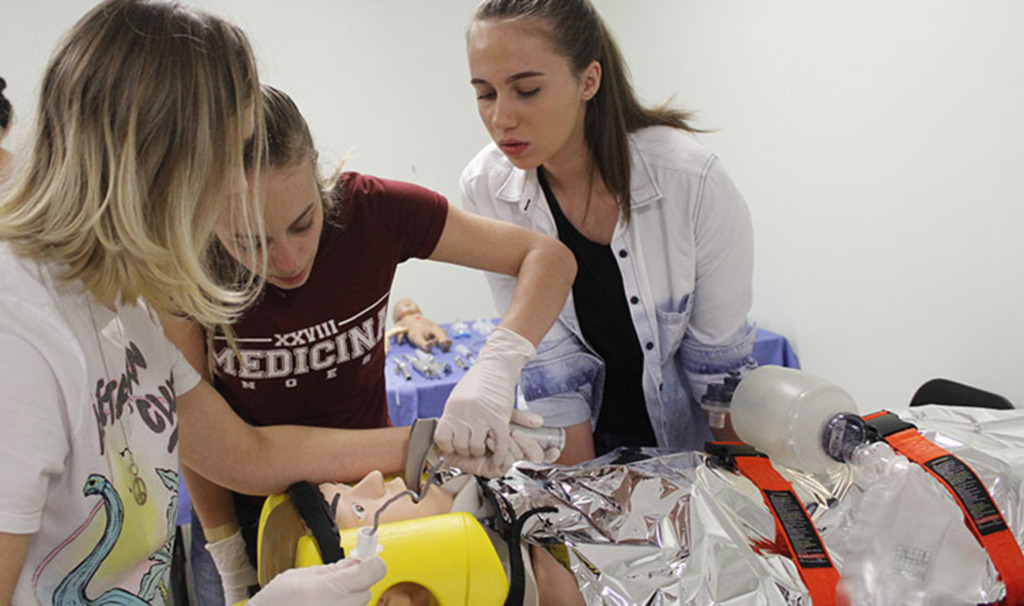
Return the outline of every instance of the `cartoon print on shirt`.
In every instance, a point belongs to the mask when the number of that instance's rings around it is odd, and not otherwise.
[[[123,504],[117,492],[104,476],[97,474],[91,474],[83,489],[84,496],[99,495],[107,514],[107,520],[101,539],[85,559],[66,576],[57,587],[53,596],[53,604],[82,605],[114,603],[123,604],[147,604],[143,599],[120,588],[115,588],[103,593],[95,600],[89,599],[86,594],[86,588],[103,561],[113,549],[121,532],[124,516]],[[84,529],[93,516],[91,515],[80,529]]]
[[[99,541],[88,554],[58,585],[53,595],[53,604],[79,606],[104,604],[133,605],[149,605],[158,590],[166,597],[168,576],[170,572],[170,556],[173,546],[173,534],[159,551],[150,558],[154,563],[143,577],[138,594],[133,594],[121,588],[107,590],[95,599],[90,599],[86,592],[89,584],[105,559],[112,551],[121,533],[125,514],[122,500],[113,485],[101,474],[91,474],[82,490],[85,497],[99,495],[101,499],[86,520],[56,549],[43,560],[33,577],[34,581],[38,581],[43,568],[88,527],[101,507],[106,510],[107,517],[103,532]],[[169,525],[174,521],[177,507],[178,475],[174,470],[157,469],[158,473],[172,495],[168,509]]]
[[[236,338],[239,346],[237,355],[231,347],[221,349],[214,357],[218,370],[228,376],[237,376],[247,389],[257,389],[257,380],[283,380],[286,387],[296,387],[303,375],[318,373],[327,379],[336,378],[339,365],[354,362],[364,365],[370,361],[375,350],[382,341],[386,323],[388,292],[372,305],[355,315],[343,320],[328,319],[311,326],[266,338]],[[252,347],[246,347],[246,343],[253,343]],[[217,340],[225,340],[221,335]],[[262,347],[256,344],[271,345]]]
[[[52,604],[90,605],[95,604],[149,604],[159,593],[167,597],[178,504],[178,472],[172,469],[153,468],[154,472],[168,492],[166,511],[167,526],[163,534],[163,544],[149,558],[151,564],[141,577],[138,593],[134,594],[122,588],[109,589],[93,599],[87,595],[87,588],[104,563],[114,552],[123,531],[133,532],[130,528],[133,518],[126,519],[125,506],[120,494],[127,490],[117,478],[117,472],[112,469],[113,476],[96,473],[90,474],[83,489],[84,498],[99,496],[101,500],[92,509],[87,518],[40,563],[33,574],[33,587],[39,604],[39,581],[48,565],[58,559],[74,559],[88,549],[75,567],[61,580],[52,596]],[[158,384],[156,394],[134,395],[134,388],[140,384],[139,372],[148,367],[145,356],[135,342],[129,341],[125,347],[125,370],[117,379],[99,378],[96,382],[93,406],[99,440],[99,453],[103,455],[109,451],[107,458],[116,468],[125,466],[130,453],[134,463],[143,463],[143,453],[132,449],[132,441],[122,425],[134,421],[124,413],[137,413],[143,423],[132,423],[131,430],[138,432],[148,430],[156,434],[168,434],[167,453],[173,453],[177,444],[176,401],[173,374]],[[72,545],[83,536],[95,536],[100,530],[92,525],[101,507],[106,510],[106,520],[96,544],[79,547]],[[111,435],[125,438],[126,448],[107,442]],[[135,436],[134,444],[141,444],[147,441],[141,436]],[[140,482],[139,473],[134,480]]]
[[[99,379],[97,383],[93,408],[99,434],[100,454],[103,455],[106,445],[106,429],[120,423],[125,410],[138,413],[145,425],[154,433],[161,434],[167,430],[171,430],[167,445],[167,453],[173,452],[177,444],[176,399],[173,376],[169,376],[158,389],[159,394],[151,394],[135,397],[133,392],[134,386],[139,384],[139,369],[147,369],[146,359],[135,342],[130,341],[125,349],[125,372],[117,379]]]
[[[167,583],[170,575],[176,530],[178,505],[178,490],[179,484],[178,473],[174,470],[157,468],[156,471],[165,487],[172,493],[167,508],[167,539],[158,551],[148,558],[154,563],[142,578],[140,585],[139,596],[148,601],[152,601],[158,590],[165,602],[169,594]]]

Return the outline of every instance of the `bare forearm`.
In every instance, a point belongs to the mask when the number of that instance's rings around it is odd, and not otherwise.
[[[4,555],[0,559],[0,605],[10,604],[14,593],[15,588],[23,566],[28,549],[31,535],[17,534],[12,534],[0,532],[0,554]]]
[[[183,465],[181,471],[186,484],[193,507],[204,529],[204,534],[211,543],[219,538],[217,529],[237,529],[237,520],[231,491],[208,480],[191,469]]]
[[[354,483],[376,468],[386,474],[399,472],[403,467],[408,428],[392,428],[361,430],[341,430],[294,426],[277,426],[263,428],[253,428],[253,436],[237,448],[223,448],[221,442],[203,449],[186,448],[182,440],[181,461],[203,475],[236,492],[261,495],[281,492],[295,482],[303,480],[318,483],[329,481]]]
[[[571,252],[557,241],[546,238],[540,244],[529,251],[519,267],[514,294],[500,325],[528,339],[535,345],[539,344],[557,318],[571,289],[576,270],[576,264]]]
[[[448,217],[440,239],[430,258],[516,277],[516,288],[509,306],[504,315],[501,326],[522,336],[536,345],[540,342],[557,318],[571,288],[576,269],[575,259],[569,249],[555,239],[512,224],[467,213],[450,205]]]
[[[410,428],[404,427],[352,430],[346,430],[289,426],[259,428],[262,440],[260,459],[271,463],[268,473],[285,487],[298,480],[303,479],[314,483],[331,482],[356,482],[375,469],[386,475],[403,471]],[[301,477],[297,477],[297,470],[303,470]]]
[[[394,474],[402,469],[410,429],[404,427],[351,430],[296,426],[253,427],[239,418],[218,393],[208,383],[200,382],[197,386],[178,397],[179,429],[179,454],[181,463],[213,482],[240,493],[264,495],[283,491],[294,482],[304,480],[312,482],[357,480],[373,469]]]

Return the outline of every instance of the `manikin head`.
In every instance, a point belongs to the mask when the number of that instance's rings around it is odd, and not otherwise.
[[[373,525],[375,513],[391,498],[408,490],[404,480],[400,476],[387,481],[379,471],[372,471],[355,485],[327,483],[320,486],[321,491],[327,503],[335,513],[335,519],[339,528],[353,528]],[[390,505],[381,513],[380,524],[448,513],[454,498],[442,488],[432,485],[419,503],[415,503],[411,497],[400,499]]]

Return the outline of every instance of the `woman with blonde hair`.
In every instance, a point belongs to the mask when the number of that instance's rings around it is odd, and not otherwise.
[[[545,453],[528,434],[510,431],[508,421],[539,424],[540,419],[513,409],[520,368],[559,313],[571,284],[574,266],[568,250],[553,239],[509,224],[465,213],[437,192],[409,183],[347,170],[324,180],[318,172],[316,147],[306,122],[295,102],[285,93],[265,84],[262,89],[268,160],[261,175],[253,176],[263,194],[267,261],[265,269],[252,264],[252,253],[261,246],[224,224],[217,228],[218,241],[225,253],[250,270],[265,274],[264,295],[230,328],[238,343],[234,348],[224,334],[213,333],[206,339],[194,323],[167,323],[168,335],[242,418],[256,425],[292,424],[376,431],[390,424],[385,386],[384,324],[396,266],[410,258],[424,258],[510,275],[518,285],[510,307],[448,399],[434,437],[443,437],[447,425],[453,451],[458,449],[457,439],[490,434],[490,424],[505,423],[496,431],[510,436],[505,466],[522,459],[538,460],[557,456],[557,451]],[[231,494],[186,471],[185,476],[197,517],[192,517],[192,568],[196,597],[205,604],[233,603],[256,576],[248,561],[238,555],[246,548],[255,565],[256,531],[264,499]],[[381,459],[379,469],[387,474],[401,471],[403,466]],[[474,467],[463,471],[494,475],[503,469]],[[352,481],[360,470],[347,470],[335,480]]]
[[[233,212],[234,229],[262,240],[259,207],[224,202],[246,199],[245,158],[262,158],[260,84],[252,52],[243,31],[215,17],[174,4],[133,0],[109,0],[96,6],[70,30],[51,58],[43,80],[34,143],[23,170],[0,205],[0,385],[0,480],[0,604],[79,603],[108,600],[123,604],[165,603],[176,518],[179,462],[224,485],[243,492],[279,492],[298,479],[337,479],[336,460],[360,474],[403,456],[402,428],[356,432],[289,427],[256,429],[241,421],[164,336],[158,315],[187,316],[208,327],[232,322],[261,286],[257,273],[241,278],[229,289],[213,278],[208,250],[217,220]],[[253,599],[253,603],[362,604],[384,572],[383,562],[373,557],[282,576]]]

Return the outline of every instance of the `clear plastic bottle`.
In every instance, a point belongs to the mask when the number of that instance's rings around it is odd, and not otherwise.
[[[762,366],[748,373],[735,389],[730,406],[733,429],[742,440],[766,454],[775,462],[811,473],[824,473],[850,455],[853,449],[863,441],[865,432],[856,404],[846,391],[825,380],[800,370],[774,366]]]

